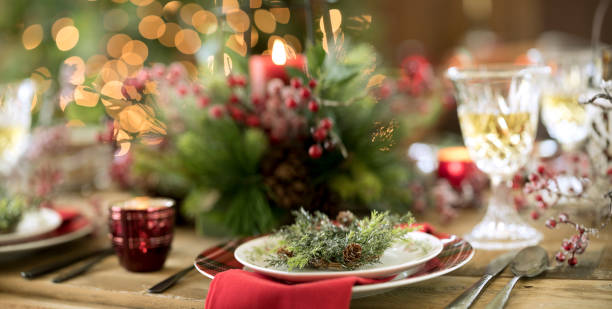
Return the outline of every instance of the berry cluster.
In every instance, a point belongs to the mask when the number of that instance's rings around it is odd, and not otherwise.
[[[582,254],[586,249],[589,243],[589,236],[587,228],[574,222],[569,220],[569,215],[565,213],[559,214],[557,219],[551,218],[546,221],[546,226],[552,229],[556,228],[558,223],[571,225],[578,232],[570,238],[563,240],[560,250],[556,253],[555,258],[558,262],[562,263],[566,261],[568,265],[575,266],[578,262],[576,255]]]

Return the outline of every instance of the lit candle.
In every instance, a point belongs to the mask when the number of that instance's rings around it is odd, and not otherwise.
[[[438,168],[438,176],[447,179],[452,186],[459,189],[463,180],[471,174],[476,168],[470,157],[466,147],[448,147],[439,150],[438,155],[438,159],[439,163]]]
[[[285,67],[294,67],[305,71],[305,57],[299,53],[295,58],[288,58],[285,49],[284,42],[275,39],[272,50],[272,55],[254,55],[249,58],[249,68],[251,88],[252,94],[256,97],[264,97],[266,90],[266,85],[269,80],[276,78],[282,79],[286,83],[290,82]]]

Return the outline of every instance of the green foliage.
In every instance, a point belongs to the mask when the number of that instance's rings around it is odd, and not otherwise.
[[[280,254],[269,260],[270,265],[285,266],[291,269],[302,269],[308,267],[328,267],[344,269],[352,269],[377,262],[386,249],[392,246],[394,242],[400,240],[411,229],[398,227],[397,224],[412,224],[414,220],[410,213],[402,216],[391,215],[387,212],[381,212],[373,211],[369,217],[354,221],[345,226],[333,222],[325,215],[319,212],[310,214],[302,209],[295,212],[295,223],[279,230],[275,235],[281,238],[280,246],[287,254]],[[355,260],[347,261],[344,253],[346,248],[354,244],[360,245],[360,256]]]
[[[0,234],[10,232],[14,229],[20,220],[23,214],[26,209],[26,201],[24,198],[17,196],[0,196]]]

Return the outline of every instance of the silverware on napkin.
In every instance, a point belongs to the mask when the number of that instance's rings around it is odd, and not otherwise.
[[[50,263],[35,267],[25,271],[21,272],[21,277],[28,279],[32,279],[61,269],[83,260],[96,256],[104,254],[108,252],[113,252],[111,248],[102,249],[89,252],[63,260]]]
[[[474,301],[482,291],[486,287],[490,280],[503,271],[516,255],[517,251],[513,251],[501,255],[489,263],[485,273],[480,280],[475,283],[460,295],[448,305],[444,308],[449,309],[469,308]]]
[[[147,292],[152,293],[161,293],[165,291],[172,286],[190,271],[194,269],[194,265],[190,265],[190,266],[183,269],[160,282],[155,285],[147,290]]]
[[[100,254],[95,258],[83,265],[75,268],[65,273],[61,274],[51,280],[54,283],[60,283],[68,280],[78,276],[87,272],[91,268],[103,260],[110,255],[114,254],[114,250],[109,250]]]

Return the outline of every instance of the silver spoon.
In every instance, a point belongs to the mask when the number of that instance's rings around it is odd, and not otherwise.
[[[486,307],[488,309],[500,309],[504,307],[516,282],[523,277],[534,277],[540,274],[547,269],[549,264],[547,252],[541,246],[531,246],[520,251],[513,260],[511,266],[512,273],[515,275],[512,279],[495,297]]]

